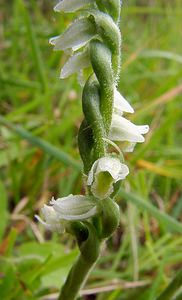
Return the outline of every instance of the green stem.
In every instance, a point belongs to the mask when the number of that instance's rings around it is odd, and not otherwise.
[[[79,292],[79,291],[84,284],[91,270],[94,266],[96,261],[95,262],[91,262],[85,261],[82,255],[80,255],[75,263],[71,269],[66,281],[63,287],[59,296],[58,300],[74,300],[76,299]]]
[[[176,276],[171,282],[168,286],[161,294],[157,299],[158,300],[171,300],[174,295],[177,291],[182,285],[182,268],[177,274]]]
[[[91,223],[87,222],[82,224],[84,233],[80,231],[80,226],[78,223],[74,223],[72,228],[74,232],[75,231],[77,238],[78,245],[80,249],[80,255],[75,263],[71,269],[69,273],[65,283],[60,293],[58,300],[75,300],[80,290],[84,284],[90,272],[94,266],[99,256],[101,240],[99,238],[95,228]],[[88,232],[84,231],[87,227]]]

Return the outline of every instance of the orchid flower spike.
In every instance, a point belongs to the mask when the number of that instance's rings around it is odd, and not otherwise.
[[[104,199],[108,197],[113,193],[114,189],[113,185],[117,182],[124,179],[129,174],[129,170],[127,166],[125,164],[121,163],[119,159],[111,157],[102,157],[94,162],[90,171],[88,175],[87,184],[89,186],[91,186],[91,191],[94,196],[100,199]]]
[[[63,232],[66,226],[66,222],[71,221],[80,221],[85,220],[98,214],[99,213],[99,209],[97,206],[96,200],[93,199],[93,197],[78,195],[74,195],[70,194],[68,197],[58,198],[56,201],[53,197],[50,202],[51,206],[45,205],[41,210],[42,216],[43,214],[44,222],[40,217],[36,215],[37,220],[44,225],[47,229],[51,231]]]

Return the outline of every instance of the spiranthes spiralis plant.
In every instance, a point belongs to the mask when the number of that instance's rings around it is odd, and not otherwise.
[[[62,0],[53,8],[59,12],[80,12],[79,17],[60,35],[50,39],[50,43],[54,45],[54,49],[66,51],[70,56],[61,71],[60,77],[65,78],[76,72],[83,89],[82,97],[83,119],[78,134],[78,144],[81,158],[83,162],[83,171],[85,175],[85,195],[68,195],[67,197],[51,200],[49,205],[45,205],[41,210],[44,219],[36,216],[39,221],[49,230],[61,233],[65,231],[75,236],[80,251],[80,255],[72,267],[59,296],[59,300],[75,300],[80,289],[84,284],[90,271],[96,263],[100,253],[100,247],[104,240],[111,236],[118,226],[120,219],[120,213],[119,208],[115,201],[115,196],[121,181],[125,179],[130,171],[124,161],[122,152],[132,152],[137,142],[144,142],[144,136],[150,128],[146,125],[135,125],[124,117],[124,113],[134,113],[133,109],[128,102],[119,92],[117,88],[120,73],[121,61],[121,35],[119,27],[121,4],[121,0]],[[110,146],[114,147],[116,151],[112,152]],[[117,146],[118,141],[121,149]]]

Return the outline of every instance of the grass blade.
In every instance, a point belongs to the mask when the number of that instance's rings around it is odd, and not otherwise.
[[[166,225],[166,227],[173,231],[175,231],[179,233],[182,233],[182,224],[181,224],[176,220],[170,216],[163,212],[159,210],[154,206],[143,199],[139,196],[132,193],[130,193],[126,192],[122,187],[119,192],[119,195],[123,197],[126,201],[130,201],[131,202],[135,205],[151,214],[160,222]]]
[[[28,10],[22,0],[20,1],[21,5],[21,10],[24,21],[26,28],[27,32],[27,36],[29,39],[30,45],[31,45],[33,61],[34,61],[39,79],[40,83],[42,87],[42,91],[45,91],[47,86],[47,83],[45,73],[44,63],[42,58],[41,53],[37,40],[36,35]]]
[[[172,298],[172,297],[182,285],[182,268],[177,274],[175,277],[168,286],[161,294],[157,299],[158,300],[171,300]]]
[[[66,165],[71,166],[75,169],[81,171],[81,164],[73,159],[73,158],[63,151],[57,148],[46,141],[40,138],[36,137],[30,133],[30,132],[19,126],[15,125],[2,116],[0,116],[0,124],[1,124],[6,127],[13,131],[20,137],[27,140],[30,143],[35,146],[39,148],[44,152],[52,156]]]

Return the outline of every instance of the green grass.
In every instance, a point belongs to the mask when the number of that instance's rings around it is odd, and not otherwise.
[[[10,2],[2,1],[0,13],[0,142],[0,300],[35,300],[46,299],[46,296],[56,294],[77,254],[74,242],[70,236],[59,236],[45,232],[41,225],[35,222],[34,215],[44,203],[48,202],[53,195],[56,197],[83,192],[81,171],[81,161],[79,157],[77,142],[78,129],[82,119],[81,102],[81,90],[74,75],[67,80],[59,80],[60,69],[66,58],[65,54],[53,51],[48,42],[48,38],[61,33],[74,16],[53,13],[53,1],[15,0]],[[181,131],[182,121],[182,83],[181,26],[182,8],[180,0],[163,0],[154,1],[130,0],[123,3],[121,26],[123,40],[123,51],[121,77],[119,88],[123,95],[130,100],[136,111],[132,118],[136,124],[149,124],[151,129],[144,144],[138,145],[133,153],[125,156],[130,168],[130,175],[116,198],[121,207],[121,225],[112,238],[108,241],[97,266],[93,271],[82,294],[95,294],[95,299],[84,296],[80,299],[115,300],[155,300],[166,287],[180,269],[182,262],[181,216],[182,212],[182,135]],[[179,292],[174,299],[182,299]]]

